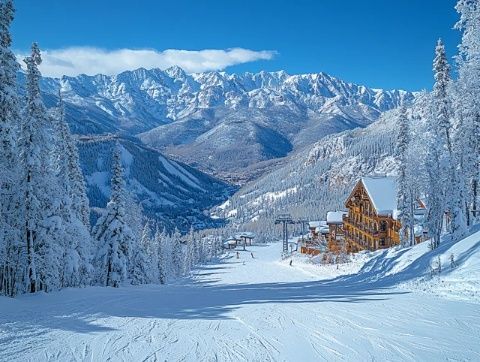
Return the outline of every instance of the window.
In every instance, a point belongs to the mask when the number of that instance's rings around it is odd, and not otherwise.
[[[385,221],[381,221],[380,224],[380,231],[384,232],[385,231],[387,230],[387,222]]]
[[[383,247],[385,246],[385,239],[383,238],[381,238],[379,244],[382,248]]]

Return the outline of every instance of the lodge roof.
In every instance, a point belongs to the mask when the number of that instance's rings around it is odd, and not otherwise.
[[[397,211],[397,177],[377,176],[370,176],[361,178],[361,182],[371,201],[378,215],[394,215]]]

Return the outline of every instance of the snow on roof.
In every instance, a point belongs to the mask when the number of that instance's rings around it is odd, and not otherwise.
[[[323,234],[328,234],[329,232],[329,230],[328,226],[320,226],[315,229],[315,232]]]
[[[251,239],[255,238],[255,234],[252,232],[242,232],[235,234],[235,238],[253,238]]]
[[[344,211],[330,211],[328,212],[327,213],[327,224],[339,224],[343,223],[343,216],[348,214],[348,212]]]
[[[363,177],[361,180],[376,210],[377,214],[382,215],[389,215],[394,214],[397,208],[397,177],[387,177],[383,176],[379,177],[375,176],[370,177]]]
[[[316,228],[321,226],[325,226],[326,225],[326,221],[322,221],[324,220],[320,221],[310,221],[309,223],[309,227],[312,228]]]

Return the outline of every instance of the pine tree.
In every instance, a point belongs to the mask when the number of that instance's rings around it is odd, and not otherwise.
[[[184,258],[182,245],[180,236],[181,236],[177,228],[176,228],[174,233],[171,237],[171,242],[172,246],[171,251],[171,258],[172,270],[174,277],[178,277],[182,275],[184,268]]]
[[[83,204],[86,200],[85,187],[78,162],[78,152],[74,143],[65,119],[64,107],[60,94],[55,124],[55,145],[53,154],[54,158],[54,165],[59,186],[58,199],[60,203],[60,214],[63,220],[64,228],[60,239],[63,250],[63,267],[61,279],[61,287],[84,285],[88,284],[93,270],[91,263],[92,245],[91,237],[88,229],[89,223],[84,217],[84,213],[89,213],[88,206]]]
[[[132,284],[136,285],[139,284],[146,284],[151,282],[155,280],[155,275],[152,275],[152,268],[151,264],[153,261],[149,258],[147,253],[151,243],[150,237],[142,232],[142,237],[136,237],[135,235],[131,245],[131,257],[129,261],[130,266],[129,275]],[[146,231],[145,229],[142,231]]]
[[[407,116],[405,107],[402,106],[399,110],[397,121],[398,127],[398,139],[396,149],[396,156],[399,166],[399,170],[397,196],[397,202],[401,224],[400,237],[402,245],[407,246],[413,244],[412,236],[413,224],[412,206],[413,204],[413,192],[409,181],[408,166],[408,152],[410,139],[409,128],[409,121]]]
[[[140,244],[145,253],[145,256],[148,264],[146,276],[147,276],[148,282],[152,282],[154,283],[158,282],[159,278],[158,261],[157,246],[154,234],[152,238],[151,221],[147,221],[144,225],[140,242]]]
[[[169,267],[167,257],[169,255],[166,246],[166,235],[164,231],[160,232],[158,225],[157,225],[154,237],[156,248],[157,246],[157,262],[158,276],[158,280],[161,284],[165,284],[167,280]]]
[[[69,185],[69,193],[71,201],[71,207],[76,218],[82,222],[88,230],[90,227],[90,214],[89,201],[87,195],[85,181],[80,165],[77,143],[74,137],[71,133],[65,118],[65,107],[60,93],[59,95],[60,103],[57,127],[63,149],[63,157],[66,159],[65,172],[64,176],[67,177]]]
[[[431,244],[434,249],[439,246],[445,210],[454,210],[453,198],[455,179],[455,171],[452,160],[453,152],[451,137],[451,109],[448,88],[450,80],[449,68],[443,43],[439,40],[436,47],[433,67],[435,83],[433,89],[432,95],[427,103],[427,118],[428,134],[425,141],[427,148],[425,166],[427,172],[426,185],[426,191],[428,210],[426,222],[432,240]]]
[[[25,268],[22,264],[24,253],[20,242],[21,236],[19,232],[20,228],[23,223],[20,212],[18,154],[15,141],[17,131],[16,127],[19,123],[20,116],[16,85],[16,74],[19,68],[13,53],[10,49],[12,40],[9,29],[14,16],[14,9],[12,0],[0,1],[0,128],[0,264],[0,294],[13,296],[23,288],[20,284],[22,276],[21,271]]]
[[[462,32],[462,38],[457,59],[458,70],[457,93],[460,97],[457,101],[459,108],[457,115],[457,120],[459,124],[457,149],[459,153],[459,163],[462,168],[462,172],[465,177],[465,191],[460,191],[465,197],[465,214],[468,225],[473,223],[472,217],[476,217],[471,211],[477,212],[480,182],[480,140],[478,136],[480,132],[480,105],[478,101],[480,97],[480,8],[478,1],[466,0],[459,0],[455,7],[461,16],[455,27]]]
[[[450,67],[447,58],[444,43],[439,38],[435,51],[435,56],[433,64],[434,77],[435,81],[433,89],[434,113],[440,134],[439,137],[443,138],[443,142],[447,148],[450,158],[453,151],[452,148],[451,132],[452,134],[451,113],[451,106],[449,98],[448,89],[450,82]]]
[[[127,279],[128,275],[128,264],[133,236],[131,231],[125,220],[126,215],[125,208],[125,183],[123,177],[123,168],[121,163],[121,159],[119,147],[117,143],[113,157],[111,188],[111,195],[110,200],[107,205],[106,213],[99,218],[95,227],[93,233],[98,243],[98,251],[96,259],[96,263],[98,272],[98,280],[101,285],[119,287],[121,283]]]
[[[53,165],[51,157],[54,141],[52,137],[52,125],[42,101],[39,84],[41,76],[37,66],[41,63],[40,50],[35,42],[32,46],[32,54],[24,60],[27,66],[26,103],[20,135],[20,148],[22,172],[21,187],[23,192],[24,224],[22,228],[22,235],[25,242],[27,257],[25,282],[27,291],[32,292],[39,290],[49,291],[60,287],[60,275],[62,252],[60,242],[64,227],[60,213],[60,199],[58,195],[59,189],[57,180],[53,175]]]

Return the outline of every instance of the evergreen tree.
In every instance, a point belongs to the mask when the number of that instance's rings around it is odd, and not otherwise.
[[[0,2],[0,126],[0,294],[14,296],[22,287],[19,283],[22,277],[21,272],[24,268],[22,264],[24,253],[20,243],[21,237],[19,231],[23,221],[20,213],[19,184],[18,153],[15,142],[16,134],[16,127],[19,123],[20,118],[16,84],[16,76],[19,66],[11,49],[11,43],[10,26],[14,16],[14,9],[12,0],[1,1]]]
[[[450,79],[449,68],[443,43],[439,40],[436,47],[433,67],[435,83],[433,89],[432,95],[428,104],[427,116],[428,134],[426,138],[427,151],[425,163],[427,173],[426,184],[426,191],[428,210],[426,222],[432,240],[431,244],[434,249],[439,245],[444,217],[444,211],[454,209],[453,197],[455,180],[455,171],[452,160],[453,156],[453,150],[451,138],[451,124],[450,120],[451,114],[448,90]]]
[[[147,262],[147,270],[146,275],[149,282],[158,283],[159,276],[157,246],[154,234],[152,238],[151,221],[147,221],[144,225],[140,242],[140,244],[145,253],[145,255]]]
[[[89,201],[87,195],[85,181],[80,165],[77,143],[74,137],[71,133],[65,118],[65,107],[60,94],[59,95],[60,103],[58,121],[57,125],[62,154],[63,155],[57,155],[57,159],[61,157],[65,158],[65,172],[62,177],[66,177],[69,185],[68,193],[71,200],[71,208],[76,219],[80,220],[88,230],[90,227],[90,214]]]
[[[171,258],[172,270],[174,277],[178,277],[182,275],[184,268],[184,258],[182,245],[180,236],[181,236],[177,228],[176,228],[174,233],[171,237],[171,241],[172,246],[171,253]]]
[[[111,188],[111,195],[110,200],[107,205],[106,213],[99,218],[93,232],[95,237],[98,242],[98,250],[96,259],[96,263],[98,272],[98,280],[101,285],[117,287],[128,278],[128,264],[133,236],[132,232],[125,220],[126,216],[125,207],[125,183],[123,177],[123,168],[121,162],[119,146],[117,143],[113,157]]]
[[[47,291],[61,287],[60,276],[62,253],[60,243],[64,226],[60,211],[59,187],[53,171],[53,165],[51,157],[54,141],[52,137],[52,126],[42,101],[39,84],[41,76],[37,66],[41,63],[40,50],[35,42],[32,46],[32,54],[24,60],[27,66],[26,103],[20,135],[20,148],[22,172],[22,180],[24,223],[22,230],[22,236],[26,247],[27,257],[25,282],[27,291],[32,292],[39,290]]]
[[[152,242],[149,236],[149,229],[146,222],[141,237],[134,235],[131,247],[131,257],[129,261],[130,266],[129,275],[132,284],[145,284],[156,280],[152,266],[156,262],[150,258],[148,252],[151,246]]]
[[[461,97],[456,101],[460,109],[457,112],[457,121],[459,125],[457,150],[459,151],[459,161],[465,180],[465,191],[461,193],[466,199],[465,212],[466,220],[470,226],[473,222],[472,217],[476,217],[471,211],[477,211],[478,207],[480,168],[480,127],[480,81],[480,6],[478,1],[466,0],[459,0],[456,7],[461,19],[456,23],[456,28],[462,31],[462,38],[457,59],[458,68],[457,95]]]
[[[64,106],[60,96],[60,100],[57,115],[55,119],[55,126],[54,169],[56,173],[59,187],[58,197],[60,204],[60,213],[64,225],[63,234],[60,239],[63,250],[63,268],[61,278],[61,287],[84,285],[89,283],[92,272],[91,258],[92,250],[92,241],[88,228],[89,222],[84,217],[84,212],[89,213],[88,206],[83,204],[86,200],[85,187],[78,162],[78,152],[72,138],[67,124],[65,120]],[[80,180],[77,176],[80,171]]]
[[[413,199],[413,193],[409,178],[408,169],[408,152],[410,139],[409,128],[409,121],[406,112],[406,108],[402,106],[399,110],[397,121],[398,127],[398,139],[396,149],[396,156],[399,166],[399,172],[397,194],[397,202],[401,224],[400,237],[402,245],[407,246],[413,244],[412,236],[413,224],[413,215],[412,211]]]
[[[158,276],[158,280],[161,284],[165,284],[167,280],[168,272],[169,269],[168,264],[167,256],[169,255],[166,246],[166,235],[164,231],[160,232],[158,225],[157,225],[154,237],[156,248],[157,246],[157,262]]]

